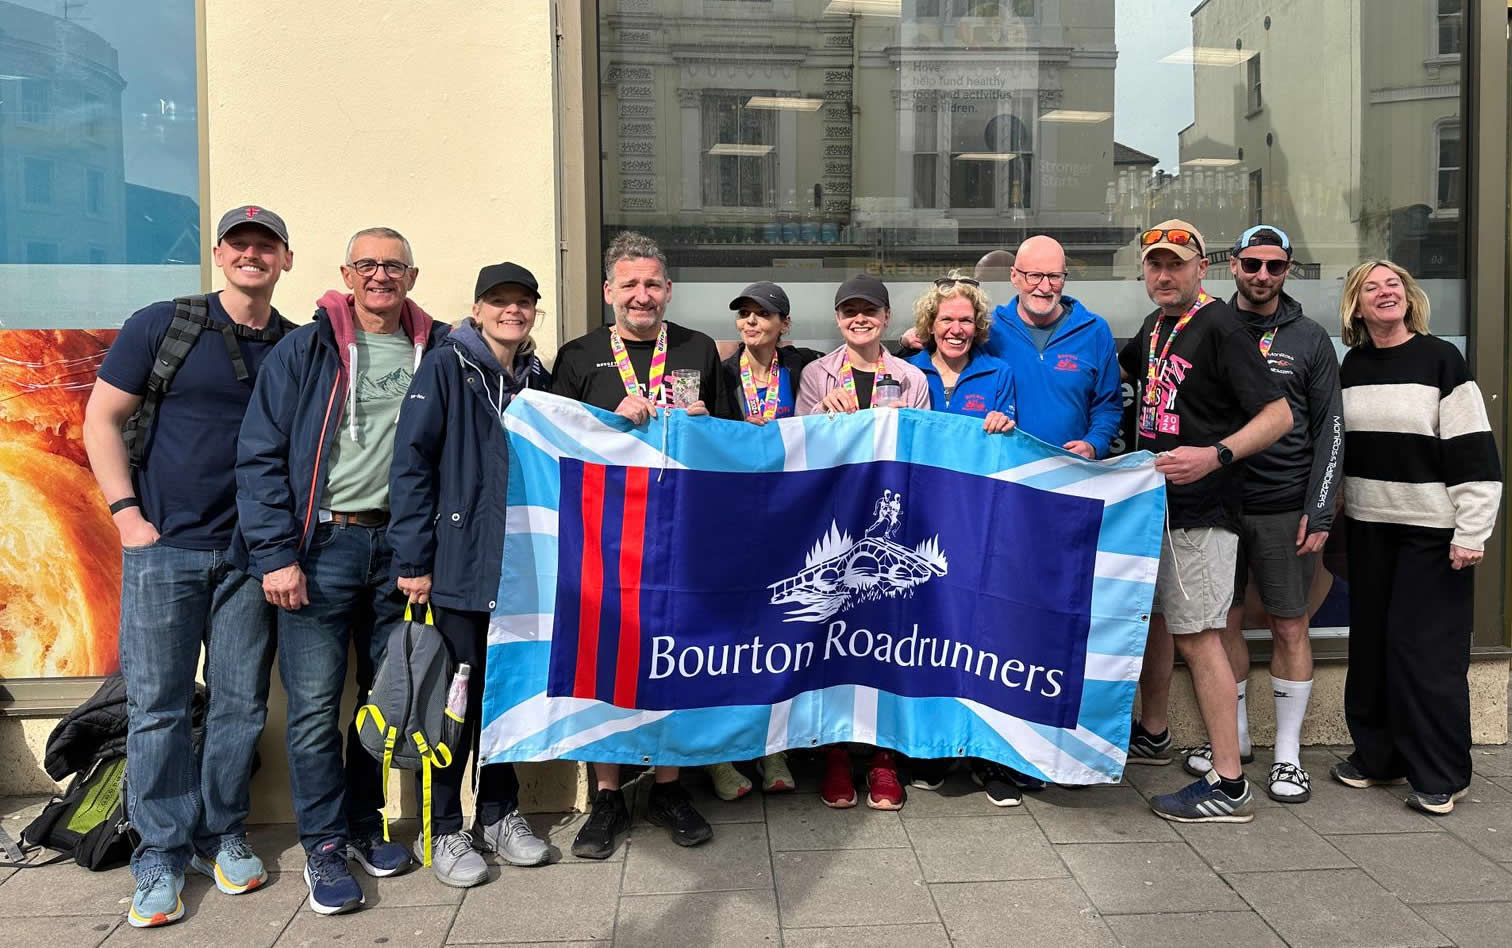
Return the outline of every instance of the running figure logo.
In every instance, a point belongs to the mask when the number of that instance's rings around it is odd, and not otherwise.
[[[911,596],[915,588],[936,576],[947,575],[948,561],[935,536],[925,540],[911,549],[892,540],[901,525],[902,493],[886,489],[873,508],[874,521],[856,542],[833,521],[828,532],[817,541],[806,556],[802,572],[769,586],[772,604],[799,604],[787,613],[786,622],[822,622],[856,604],[885,597]]]

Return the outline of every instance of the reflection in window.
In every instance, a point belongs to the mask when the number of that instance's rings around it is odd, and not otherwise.
[[[1266,222],[1264,204],[1263,175],[1262,170],[1256,169],[1249,174],[1249,202],[1251,209],[1250,221],[1251,226]]]
[[[23,190],[25,202],[31,205],[44,207],[53,205],[54,199],[54,163],[50,160],[27,157],[23,162]]]
[[[20,80],[21,92],[21,117],[24,122],[32,124],[44,124],[50,116],[50,86],[46,80],[35,78],[24,78]]]
[[[775,136],[775,110],[747,108],[745,104],[750,98],[750,94],[724,95],[705,93],[702,98],[703,160],[703,204],[710,207],[769,207],[774,204]]]
[[[86,176],[86,210],[89,214],[98,216],[105,214],[105,177],[103,172],[97,169],[87,169]]]
[[[1250,57],[1247,62],[1248,112],[1253,113],[1259,111],[1263,104],[1261,85],[1261,55],[1257,52]]]
[[[29,264],[49,265],[59,263],[58,245],[52,242],[42,241],[30,241],[25,242],[25,262]]]
[[[1441,56],[1454,56],[1462,53],[1463,33],[1463,21],[1462,0],[1437,0],[1436,21],[1437,53]]]
[[[1435,208],[1442,211],[1459,209],[1461,189],[1461,146],[1460,127],[1457,122],[1440,124],[1437,129],[1435,192]]]

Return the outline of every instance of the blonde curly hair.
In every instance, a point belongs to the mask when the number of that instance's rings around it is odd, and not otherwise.
[[[940,306],[944,299],[960,296],[970,301],[973,308],[975,330],[973,346],[982,345],[987,341],[990,332],[992,307],[988,296],[980,286],[962,282],[952,282],[943,287],[937,281],[914,303],[915,329],[921,343],[927,348],[933,342],[933,327]],[[952,281],[959,281],[972,278],[959,269],[952,269],[944,279]]]

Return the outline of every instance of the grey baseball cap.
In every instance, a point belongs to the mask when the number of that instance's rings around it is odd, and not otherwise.
[[[730,310],[738,310],[742,301],[748,299],[756,303],[768,312],[787,317],[790,313],[790,301],[782,287],[770,281],[758,281],[747,286],[741,292],[729,305]]]
[[[236,227],[247,224],[257,225],[267,230],[289,246],[289,238],[286,224],[278,214],[266,208],[256,205],[244,205],[228,211],[222,216],[216,228],[215,242],[220,243],[228,232]]]

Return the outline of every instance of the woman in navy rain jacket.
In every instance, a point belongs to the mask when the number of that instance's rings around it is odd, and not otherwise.
[[[486,867],[471,847],[494,853],[514,865],[538,865],[550,854],[517,811],[519,784],[512,765],[498,764],[479,769],[476,818],[470,837],[462,832],[461,787],[469,751],[474,751],[481,718],[488,623],[499,589],[507,510],[508,449],[503,414],[512,398],[526,388],[548,390],[551,381],[530,340],[540,292],[533,274],[516,264],[486,266],[479,274],[472,317],[463,321],[419,366],[400,414],[390,475],[391,522],[388,531],[399,589],[415,604],[431,603],[436,626],[450,648],[453,661],[471,666],[464,730],[452,765],[435,772],[432,796],[436,852],[456,851],[451,859],[437,858],[437,869],[452,867],[451,885],[474,885],[486,879]]]

